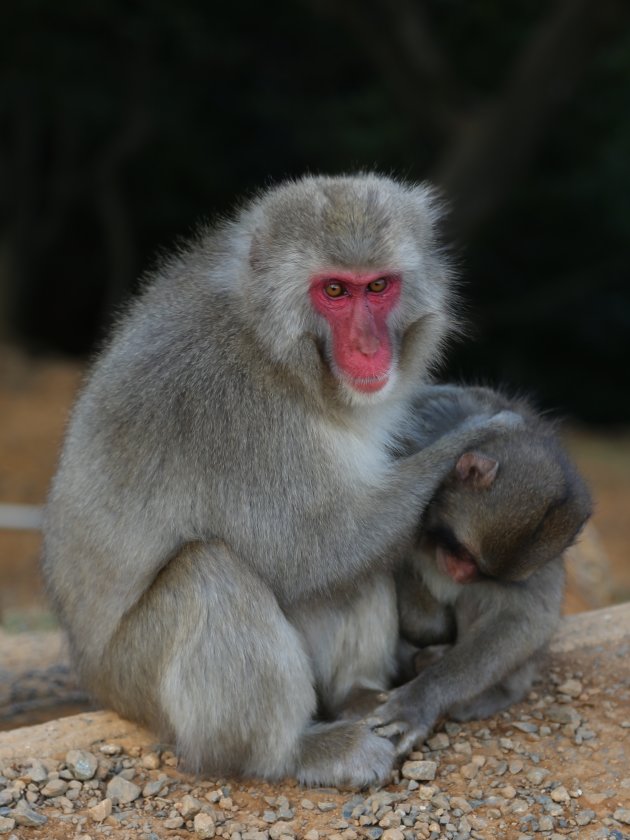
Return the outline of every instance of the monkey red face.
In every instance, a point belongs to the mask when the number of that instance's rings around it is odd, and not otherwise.
[[[398,276],[380,272],[361,274],[349,272],[337,272],[311,278],[310,294],[314,309],[326,319],[331,329],[333,362],[337,371],[352,388],[363,393],[371,393],[381,390],[387,383],[392,373],[393,351],[388,320],[400,297],[401,281]]]

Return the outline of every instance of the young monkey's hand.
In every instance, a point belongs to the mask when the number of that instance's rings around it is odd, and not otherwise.
[[[387,700],[381,705],[366,719],[366,723],[371,726],[375,733],[390,740],[394,743],[397,756],[401,757],[409,753],[415,745],[423,742],[429,735],[435,723],[437,716],[431,712],[427,704],[423,702],[421,686],[415,680],[390,692]]]

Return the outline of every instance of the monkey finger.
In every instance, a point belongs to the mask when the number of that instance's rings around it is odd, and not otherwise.
[[[373,731],[381,737],[392,739],[399,736],[403,736],[409,725],[404,721],[395,721],[388,724],[375,728]]]
[[[395,746],[397,759],[403,757],[409,754],[415,748],[420,746],[426,739],[428,732],[425,727],[413,727],[402,734]]]

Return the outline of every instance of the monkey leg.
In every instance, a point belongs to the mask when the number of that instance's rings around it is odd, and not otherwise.
[[[176,743],[176,749],[190,768],[223,774],[231,773],[276,778],[292,774],[307,784],[369,784],[387,778],[393,762],[393,747],[358,723],[313,724],[316,707],[314,677],[301,635],[287,619],[269,588],[221,543],[193,544],[187,546],[161,573],[133,611],[123,621],[113,641],[103,672],[105,685],[99,690],[120,713],[147,722]]]
[[[395,586],[391,574],[377,573],[365,578],[358,590],[349,592],[345,591],[313,603],[301,604],[287,614],[303,636],[311,660],[319,702],[319,713],[325,717],[361,717],[378,702],[383,702],[382,691],[389,688],[397,667],[396,652],[398,633],[398,617]]]

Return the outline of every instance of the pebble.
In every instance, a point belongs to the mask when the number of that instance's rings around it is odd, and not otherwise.
[[[526,733],[534,733],[538,732],[538,726],[530,722],[514,722],[513,724],[514,728]]]
[[[437,770],[437,763],[433,761],[423,760],[417,761],[408,761],[403,764],[401,773],[404,778],[411,779],[417,781],[432,781],[435,777]]]
[[[336,803],[329,801],[321,801],[317,803],[317,808],[322,812],[328,812],[334,810],[336,807]]]
[[[41,794],[46,797],[54,797],[64,795],[68,788],[68,784],[63,780],[58,778],[49,780],[45,786],[41,790]]]
[[[132,802],[140,796],[141,792],[141,788],[137,785],[118,775],[112,778],[107,785],[106,791],[107,797],[111,799],[114,804],[127,804]]]
[[[109,798],[105,798],[95,806],[89,809],[88,813],[95,822],[101,822],[111,815],[112,811],[112,800]]]
[[[142,789],[142,797],[149,798],[157,796],[163,791],[167,784],[167,778],[159,779],[147,782]]]
[[[65,757],[66,765],[76,780],[85,781],[93,778],[98,768],[98,760],[92,753],[84,750],[70,750]]]
[[[388,828],[382,835],[381,840],[405,840],[405,836],[401,830],[397,828]]]
[[[512,799],[516,796],[516,792],[515,788],[511,785],[505,785],[499,789],[500,794],[506,799]]]
[[[578,812],[575,816],[576,823],[580,826],[584,826],[587,825],[594,819],[596,815],[594,811],[588,809]]]
[[[212,816],[203,812],[199,812],[194,818],[193,827],[195,832],[200,839],[205,840],[215,837],[216,829],[215,821]]]
[[[163,824],[165,828],[170,829],[176,829],[181,828],[184,824],[184,820],[181,816],[177,816],[164,820]]]
[[[141,761],[141,765],[146,769],[150,770],[154,770],[159,769],[161,765],[161,761],[159,755],[155,752],[150,752],[143,755]]]
[[[43,762],[37,759],[31,759],[29,768],[24,778],[30,778],[30,780],[35,783],[41,783],[47,781],[48,777],[48,772]]]
[[[319,840],[320,836],[319,831],[315,829],[312,829],[307,832],[304,836],[304,840]]]
[[[534,768],[526,772],[526,777],[531,783],[535,785],[539,785],[543,782],[547,775],[549,775],[549,771],[544,768]]]
[[[11,831],[15,828],[16,823],[15,819],[8,817],[0,817],[0,834],[5,834]]]
[[[582,693],[583,689],[581,682],[575,679],[570,679],[558,686],[558,691],[563,694],[575,699]]]
[[[615,811],[613,815],[614,819],[626,825],[630,825],[630,809],[624,808],[620,808]]]
[[[450,744],[450,740],[449,736],[445,733],[440,732],[429,738],[427,742],[427,746],[433,751],[446,749]]]
[[[107,744],[103,744],[98,750],[105,755],[110,756],[114,756],[118,755],[122,752],[122,748],[118,744],[109,743]]]
[[[48,820],[47,816],[39,813],[30,807],[21,799],[11,813],[11,817],[14,819],[16,824],[25,827],[42,827]]]
[[[550,796],[553,801],[557,803],[561,803],[570,801],[570,796],[568,792],[564,786],[560,786],[551,791]]]
[[[181,802],[177,803],[176,808],[184,819],[184,820],[193,818],[201,810],[202,804],[199,800],[188,794],[181,798]]]

